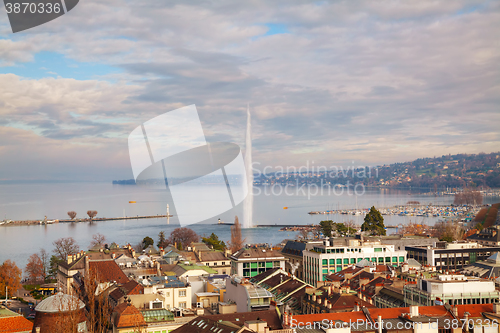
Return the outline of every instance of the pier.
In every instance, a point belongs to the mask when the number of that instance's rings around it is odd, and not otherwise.
[[[38,224],[46,225],[58,223],[70,223],[93,222],[107,221],[122,220],[134,220],[143,219],[166,218],[170,219],[174,215],[148,215],[146,216],[132,216],[108,218],[106,217],[97,217],[92,219],[88,218],[74,219],[36,220],[27,220],[11,221],[13,220],[1,221],[4,223],[0,223],[0,226],[21,225],[40,225]]]

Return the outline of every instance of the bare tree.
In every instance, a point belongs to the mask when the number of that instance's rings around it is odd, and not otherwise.
[[[483,201],[483,197],[480,191],[467,189],[463,191],[455,194],[454,199],[454,204],[457,205],[464,205],[462,204],[471,205],[481,205]]]
[[[67,213],[71,220],[75,219],[75,218],[77,215],[78,214],[74,211],[71,211],[67,212]]]
[[[245,239],[242,239],[241,224],[240,226],[239,220],[237,216],[235,216],[235,221],[233,226],[231,226],[231,239],[229,243],[229,247],[232,253],[234,253],[243,247],[243,246]]]
[[[96,216],[98,212],[94,210],[89,210],[88,209],[87,214],[89,217],[91,221],[92,221],[95,216]]]
[[[103,235],[99,233],[92,235],[92,240],[90,244],[90,248],[94,247],[95,246],[102,246],[104,245],[106,241],[106,237]]]
[[[344,223],[347,228],[350,228],[358,230],[358,226],[356,225],[355,221],[351,219],[352,220],[345,221]]]
[[[84,275],[80,281],[80,284],[76,283],[73,286],[79,299],[85,304],[86,315],[88,323],[88,333],[107,333],[111,320],[112,307],[109,301],[109,289],[103,291],[99,289],[99,278],[94,270],[86,271],[85,277]]]
[[[310,232],[308,232],[310,231],[304,228],[303,228],[301,229],[300,230],[298,236],[299,239],[304,239],[304,240],[308,238]]]
[[[432,233],[433,237],[436,237],[443,241],[451,242],[453,241],[462,239],[464,231],[460,224],[456,221],[440,221],[435,223],[433,232]]]
[[[60,238],[52,243],[55,246],[54,253],[62,260],[66,261],[68,256],[68,255],[75,254],[80,251],[80,249],[77,243],[74,238],[70,237],[65,237],[67,238]]]
[[[198,234],[193,230],[189,228],[177,228],[172,231],[168,240],[169,244],[177,244],[178,248],[180,247],[185,248],[190,244],[194,242],[199,242],[200,238]],[[154,244],[154,241],[151,242]]]
[[[55,295],[54,304],[58,308],[57,312],[53,313],[51,317],[51,321],[42,325],[46,326],[41,330],[53,333],[76,333],[80,331],[79,324],[86,321],[85,313],[80,300],[76,297],[59,294]],[[89,329],[88,332],[92,332]]]
[[[48,252],[44,249],[42,248],[40,251],[39,256],[42,262],[43,266],[43,277],[44,281],[46,280],[49,273],[50,265],[50,258]]]

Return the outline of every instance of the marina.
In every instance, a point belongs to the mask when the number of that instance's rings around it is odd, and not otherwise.
[[[462,206],[444,205],[436,206],[430,205],[424,206],[407,205],[403,206],[397,206],[382,208],[376,208],[384,215],[410,216],[429,217],[458,217],[469,214],[478,209],[472,206]],[[348,209],[336,210],[314,211],[307,212],[310,215],[327,215],[331,214],[352,215],[365,215],[369,210],[369,208],[365,208],[361,209]]]

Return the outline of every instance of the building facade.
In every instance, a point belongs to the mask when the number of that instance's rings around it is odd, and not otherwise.
[[[403,290],[405,303],[407,305],[420,305],[424,306],[448,304],[452,305],[471,304],[486,304],[498,302],[500,292],[496,291],[494,281],[460,275],[440,275],[436,278],[422,279],[418,279],[417,284],[411,284],[405,285]]]
[[[474,242],[461,242],[453,243],[439,242],[434,244],[434,246],[406,246],[406,249],[408,257],[416,260],[423,265],[435,266],[437,270],[445,271],[446,270],[461,270],[466,266],[474,263],[478,261],[484,261],[494,253],[500,251],[500,247],[482,246]]]
[[[317,286],[318,281],[325,281],[327,275],[340,271],[365,259],[376,264],[383,264],[396,266],[406,261],[406,250],[395,250],[394,245],[386,245],[379,242],[363,242],[360,240],[351,239],[347,245],[332,244],[330,240],[326,240],[321,244],[315,244],[312,249],[307,249],[303,251],[303,273],[304,281],[314,286]]]
[[[285,269],[285,257],[278,251],[269,249],[253,248],[245,248],[237,251],[230,257],[231,261],[231,275],[236,275],[249,278],[253,277],[270,269],[277,268]]]

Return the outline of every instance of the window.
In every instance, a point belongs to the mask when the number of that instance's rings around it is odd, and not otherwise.
[[[399,259],[400,262],[404,262],[404,257],[402,256],[400,256]]]
[[[344,264],[349,264],[349,258],[344,258],[343,261]]]
[[[356,259],[355,258],[351,258],[350,261],[351,265],[352,264],[356,263]]]
[[[397,257],[392,257],[392,262],[397,263]]]
[[[335,259],[330,259],[329,261],[330,265],[335,265]]]
[[[374,252],[382,252],[382,248],[376,248],[375,247]]]
[[[186,307],[186,302],[180,302],[179,305],[179,307],[185,309]]]
[[[390,257],[386,257],[385,260],[386,263],[390,263],[391,262],[391,258]]]
[[[328,265],[328,260],[326,259],[322,259],[322,265],[324,266]]]
[[[336,261],[337,265],[341,265],[342,264],[342,260],[341,259],[337,259]]]
[[[222,262],[223,267],[225,264],[225,262]]]
[[[243,263],[243,268],[249,268],[250,267],[250,263]]]
[[[179,297],[185,297],[186,295],[186,290],[179,290]]]
[[[214,262],[213,265],[216,266],[217,266],[217,262]]]
[[[280,267],[280,261],[274,261],[274,267]]]

